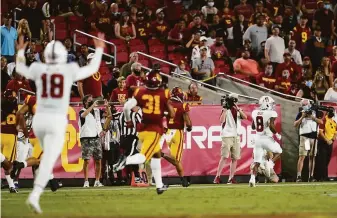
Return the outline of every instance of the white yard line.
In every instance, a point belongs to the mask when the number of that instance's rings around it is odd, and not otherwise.
[[[58,192],[64,192],[72,190],[81,191],[114,191],[135,190],[143,190],[154,189],[154,187],[149,187],[145,188],[139,187],[119,187],[119,188],[108,186],[110,187],[96,188],[88,188],[72,187],[74,188],[68,187],[62,188],[57,191]],[[311,186],[337,186],[337,182],[331,182],[327,183],[289,183],[269,184],[265,184],[263,183],[259,184],[258,183],[256,188],[263,187],[282,187]],[[186,188],[179,186],[170,186],[169,189],[202,189],[223,188],[249,188],[248,183],[247,184],[231,185],[193,185],[193,183],[190,187]],[[19,190],[19,193],[28,193],[32,190],[30,189],[22,189],[24,190]],[[0,194],[11,194],[9,193],[8,193],[7,189],[2,189]],[[47,188],[46,188],[46,192],[52,192]]]

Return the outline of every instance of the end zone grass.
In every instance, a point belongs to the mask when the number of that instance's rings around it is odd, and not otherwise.
[[[43,216],[36,216],[24,204],[30,190],[26,189],[21,189],[19,194],[9,194],[6,189],[1,191],[1,211],[2,217],[125,217],[218,217],[247,217],[251,218],[276,217],[280,218],[289,217],[306,217],[314,218],[337,217],[337,183],[315,183],[289,184],[281,183],[276,185],[262,184],[255,188],[249,188],[248,184],[232,185],[193,185],[187,188],[172,187],[162,195],[158,196],[153,188],[146,188],[110,187],[85,189],[81,188],[63,188],[55,193],[46,190],[41,199],[41,207],[44,212]]]

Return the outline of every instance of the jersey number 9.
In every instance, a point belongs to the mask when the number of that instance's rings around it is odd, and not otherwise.
[[[64,83],[64,79],[63,75],[59,74],[50,74],[52,75],[43,74],[41,77],[42,82],[42,86],[43,88],[41,97],[44,98],[49,98],[47,97],[56,98],[61,98],[63,95]]]

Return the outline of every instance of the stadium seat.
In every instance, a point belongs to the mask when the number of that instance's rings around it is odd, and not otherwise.
[[[107,74],[102,75],[101,80],[105,86],[106,85],[107,85],[108,82],[112,77],[113,76],[109,73]]]
[[[166,53],[164,52],[158,52],[154,53],[151,53],[151,55],[157,58],[161,59],[166,60]]]
[[[167,51],[169,52],[173,52],[176,48],[182,47],[179,45],[168,45],[167,47]]]
[[[99,73],[100,71],[101,75],[110,74],[110,70],[108,66],[102,66],[99,68]]]
[[[148,42],[149,47],[155,45],[161,45],[162,43],[160,40],[156,39],[149,39]]]
[[[167,65],[161,67],[161,72],[162,72],[168,75],[171,74],[171,67]]]
[[[132,47],[130,46],[140,45],[144,45],[144,42],[142,40],[138,39],[133,39],[129,41],[129,46]]]
[[[214,66],[218,68],[219,68],[225,65],[224,60],[214,60]]]
[[[63,29],[61,30],[65,29],[69,29],[67,27],[67,23],[63,22],[59,22],[61,23],[55,23],[55,26],[56,30],[60,30]]]
[[[86,37],[78,37],[80,38],[76,38],[76,41],[81,44],[88,44],[88,38]]]
[[[138,44],[140,45],[135,45],[131,46],[130,44],[130,52],[135,52],[139,51],[140,52],[147,53],[147,48],[145,44]]]
[[[128,52],[117,52],[117,64],[126,63],[128,62],[128,58],[129,58]]]
[[[54,20],[55,23],[66,22],[66,18],[62,16],[58,16],[54,17],[51,17],[51,20],[55,19]]]
[[[160,52],[165,52],[165,45],[163,44],[159,44],[155,45],[149,46],[149,50],[150,54],[152,54]]]
[[[108,41],[116,45],[117,46],[121,45],[125,45],[125,41],[121,39],[112,39]]]
[[[61,30],[56,30],[55,36],[56,40],[65,40],[68,36],[68,31],[65,29]]]
[[[176,62],[176,63],[180,61],[180,60],[184,60],[185,58],[183,54],[179,53],[169,53],[168,55],[168,59],[169,61]]]
[[[41,44],[37,44],[35,45],[36,49],[36,52],[40,52],[39,53],[43,51],[43,48]]]
[[[150,66],[149,61],[148,59],[142,59],[144,60],[139,60],[137,61],[143,65],[143,66],[148,67]]]

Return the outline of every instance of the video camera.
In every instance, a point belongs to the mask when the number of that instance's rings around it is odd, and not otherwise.
[[[307,114],[310,115],[311,115],[314,110],[317,115],[318,110],[319,111],[324,111],[329,113],[330,114],[334,114],[334,108],[332,107],[328,107],[319,105],[315,103],[313,103],[309,109],[303,111]]]
[[[227,96],[222,96],[221,99],[221,104],[224,109],[228,109],[232,108],[235,104],[236,103],[238,102],[238,99],[234,97],[230,97],[230,95],[225,95]]]

